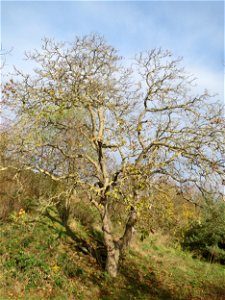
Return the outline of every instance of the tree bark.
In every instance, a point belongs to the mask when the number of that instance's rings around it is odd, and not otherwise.
[[[120,249],[116,247],[113,248],[109,250],[107,248],[107,252],[106,269],[107,273],[111,276],[109,277],[115,278],[117,276],[119,263],[120,253]]]
[[[107,254],[106,265],[105,269],[110,276],[111,277],[115,278],[117,276],[119,263],[121,255],[129,246],[133,236],[134,230],[134,225],[136,224],[137,220],[137,214],[134,208],[132,206],[130,213],[123,236],[119,239],[119,241],[114,240],[113,235],[111,230],[111,226],[110,217],[108,213],[107,207],[105,207],[104,214],[102,219],[103,223],[103,228],[102,226],[104,238]]]
[[[120,248],[121,252],[124,252],[129,246],[131,242],[134,232],[134,227],[137,221],[137,213],[133,206],[132,208],[131,206],[130,214],[127,223],[126,222],[126,227],[124,233],[119,242],[120,244]]]
[[[102,217],[103,225],[102,227],[107,254],[106,264],[105,268],[107,272],[110,276],[111,277],[115,278],[117,275],[119,262],[120,252],[120,247],[119,249],[118,244],[113,238],[113,236],[111,228],[111,224],[109,215],[107,205],[106,205],[103,216]]]

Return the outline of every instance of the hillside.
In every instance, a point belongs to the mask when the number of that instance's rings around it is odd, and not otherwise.
[[[34,300],[42,299],[95,300],[99,299],[110,300],[116,299],[127,300],[131,299],[156,300],[164,299],[179,300],[223,300],[225,293],[225,267],[218,264],[212,264],[192,258],[190,253],[183,252],[178,245],[173,245],[168,237],[156,233],[141,241],[137,232],[132,245],[132,250],[128,251],[121,264],[118,277],[112,281],[103,271],[100,265],[104,263],[104,254],[100,231],[88,229],[77,221],[73,221],[67,228],[60,223],[57,215],[43,216],[37,219],[21,210],[19,215],[12,215],[10,221],[1,223],[0,264],[0,300],[6,300],[13,299],[17,300],[21,299]],[[92,249],[99,249],[93,253]]]

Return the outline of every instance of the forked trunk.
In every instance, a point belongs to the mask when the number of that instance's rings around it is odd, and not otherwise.
[[[110,277],[114,277],[115,278],[117,276],[120,257],[122,252],[124,252],[128,246],[129,246],[132,239],[134,230],[134,226],[137,220],[137,216],[136,212],[133,207],[132,209],[131,207],[130,215],[126,225],[125,231],[123,235],[119,241],[115,241],[112,234],[111,227],[110,219],[107,211],[106,209],[103,218],[103,228],[104,240],[107,252],[106,266],[106,270]]]

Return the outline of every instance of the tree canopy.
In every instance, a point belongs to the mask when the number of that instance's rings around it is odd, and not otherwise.
[[[4,165],[0,169],[10,168],[29,169],[49,176],[53,181],[62,182],[67,200],[82,189],[92,205],[96,207],[101,217],[103,234],[107,252],[106,268],[111,276],[116,276],[120,255],[130,243],[134,227],[143,210],[151,212],[151,202],[162,181],[168,181],[176,186],[177,193],[183,193],[183,187],[194,186],[204,194],[222,192],[224,141],[224,121],[222,104],[214,100],[206,90],[201,94],[195,92],[193,77],[185,72],[180,58],[175,58],[169,50],[155,49],[136,55],[134,59],[123,63],[124,59],[118,55],[118,51],[97,34],[83,37],[77,37],[73,43],[59,43],[45,38],[41,49],[27,54],[27,58],[33,60],[37,66],[31,74],[25,74],[18,69],[14,78],[4,84],[2,100],[3,114],[13,116],[4,131],[13,131],[5,156]],[[119,236],[114,234],[110,208],[119,202],[128,214]],[[11,160],[6,164],[7,157]]]

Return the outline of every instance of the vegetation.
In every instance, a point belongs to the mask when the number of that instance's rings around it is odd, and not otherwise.
[[[3,298],[31,298],[69,299],[143,299],[220,299],[223,289],[221,284],[223,275],[223,266],[197,260],[203,258],[211,262],[224,264],[224,206],[222,191],[224,168],[224,122],[222,105],[205,91],[198,94],[194,92],[193,77],[187,74],[181,65],[181,60],[176,58],[168,51],[156,49],[137,55],[129,67],[125,67],[117,51],[96,34],[78,38],[71,44],[61,43],[45,39],[41,50],[26,55],[36,64],[36,68],[28,75],[17,69],[13,78],[3,83],[1,101],[3,122],[0,132],[0,218],[2,226],[1,261],[3,271],[1,292]],[[159,232],[171,241],[167,247],[159,236]],[[202,274],[201,267],[210,271]],[[193,254],[187,254],[183,249],[190,250]],[[186,291],[180,291],[186,285]]]
[[[46,216],[39,217],[34,223],[34,216],[26,213],[11,214],[10,221],[1,223],[0,264],[1,271],[0,292],[0,298],[5,300],[14,299],[77,299],[141,299],[152,300],[185,299],[223,300],[224,294],[224,266],[215,263],[205,262],[192,258],[191,254],[183,251],[178,245],[174,246],[170,236],[158,233],[151,234],[142,242],[139,234],[136,234],[132,243],[132,250],[128,251],[121,261],[117,278],[112,280],[102,269],[100,264],[84,245],[84,239],[89,247],[95,247],[97,234],[81,224],[78,218],[69,225],[73,228],[72,236],[59,221],[60,219],[55,209],[51,209],[49,213],[54,216],[54,220]]]
[[[208,208],[209,210],[201,221],[193,223],[190,227],[185,233],[183,244],[183,248],[193,251],[197,256],[205,258],[211,261],[216,261],[225,264],[225,214],[224,205],[213,205],[211,204]]]

